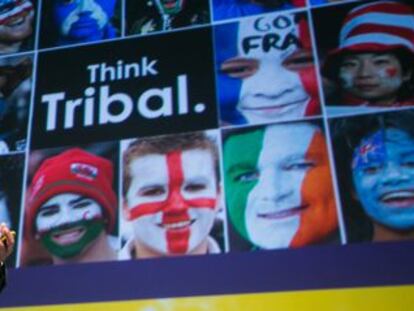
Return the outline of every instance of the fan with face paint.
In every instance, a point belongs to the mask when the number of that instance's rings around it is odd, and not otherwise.
[[[339,34],[339,46],[329,52],[322,67],[323,73],[327,78],[338,85],[338,89],[332,94],[332,98],[328,99],[330,105],[338,105],[333,107],[332,111],[347,111],[337,106],[355,106],[374,107],[405,106],[414,104],[413,92],[414,30],[414,12],[412,7],[395,1],[376,1],[360,5],[349,11],[345,17]]]
[[[165,137],[149,139],[143,142],[138,140],[130,145],[124,156],[124,180],[127,175],[129,180],[125,185],[125,213],[127,220],[131,221],[134,232],[134,240],[128,251],[133,250],[136,258],[189,254],[201,254],[219,252],[218,245],[209,235],[215,220],[219,194],[218,189],[216,159],[214,145],[203,135],[185,133],[183,137]]]
[[[331,241],[337,238],[337,228],[338,224],[325,139],[319,127],[310,123],[284,124],[272,125],[255,129],[243,130],[229,135],[224,144],[224,165],[227,207],[232,224],[239,234],[253,245],[262,249],[273,249],[293,247],[299,247],[311,244]]]
[[[10,53],[19,51],[24,41],[32,35],[33,31],[34,9],[32,2],[28,0],[4,0],[0,2],[0,53]]]
[[[247,123],[260,123],[278,120],[294,119],[319,113],[319,103],[315,71],[311,49],[311,43],[307,21],[304,15],[282,14],[270,14],[263,16],[245,19],[237,23],[233,23],[217,26],[215,30],[216,59],[218,80],[218,88],[221,118],[224,123],[236,124]]]
[[[355,149],[352,163],[353,181],[356,193],[364,210],[374,223],[374,240],[381,240],[392,238],[391,231],[402,232],[413,231],[414,225],[414,138],[407,132],[398,128],[391,127],[383,129],[379,129],[375,132],[367,135]],[[410,234],[411,240],[414,234]],[[404,237],[400,233],[400,238]]]
[[[116,0],[53,0],[53,17],[55,25],[58,29],[59,37],[59,44],[66,44],[88,42],[112,38],[116,37],[116,32],[109,21],[113,16],[115,8]]]
[[[37,236],[45,247],[52,255],[62,259],[69,259],[79,255],[86,251],[95,242],[99,235],[104,234],[104,224],[102,208],[96,201],[88,197],[82,195],[71,193],[63,193],[53,197],[48,200],[40,207],[36,217],[36,226]]]
[[[116,254],[110,243],[109,234],[112,230],[115,222],[116,196],[112,189],[113,177],[112,163],[105,158],[90,153],[78,148],[72,148],[44,160],[36,172],[31,182],[27,197],[27,207],[25,217],[25,240],[32,244],[33,237],[41,243],[48,252],[54,264],[62,264],[80,262],[88,262],[110,260],[116,259]]]

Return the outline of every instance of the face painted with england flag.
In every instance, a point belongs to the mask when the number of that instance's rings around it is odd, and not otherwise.
[[[127,192],[127,217],[132,220],[136,239],[141,243],[161,254],[182,254],[189,253],[207,238],[214,222],[216,203],[218,193],[213,155],[208,149],[191,149],[189,150],[171,152],[167,154],[150,154],[141,156],[132,161],[129,168],[132,179],[131,184]]]
[[[361,203],[363,208],[367,214],[373,221],[394,229],[403,230],[414,228],[414,140],[407,132],[394,128],[388,128],[384,130],[379,130],[363,139],[358,147],[355,149],[352,166],[353,178],[356,194]]]
[[[260,248],[271,249],[302,246],[318,242],[330,236],[337,229],[337,220],[328,159],[325,140],[321,132],[316,126],[306,123],[284,124],[270,126],[256,130],[231,136],[224,145],[226,196],[230,218],[237,231],[246,239]]]
[[[70,258],[80,254],[93,242],[104,229],[104,224],[102,210],[101,206],[94,200],[88,197],[82,195],[71,193],[59,194],[51,198],[40,207],[36,217],[36,227],[37,235],[47,250],[53,255],[62,258]]]

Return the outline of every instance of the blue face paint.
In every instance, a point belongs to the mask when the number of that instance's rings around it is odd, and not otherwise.
[[[302,45],[299,28],[295,15],[279,13],[244,19],[239,22],[217,26],[215,30],[217,84],[221,116],[221,120],[225,123],[237,124],[246,123],[254,124],[301,118],[305,115],[308,105],[311,101],[311,96],[307,91],[304,83],[306,79],[305,70],[309,71],[311,64],[296,66],[292,66],[297,60],[298,50],[303,55],[302,59],[311,57],[309,52],[299,49]]]
[[[238,46],[237,41],[239,24],[235,23],[228,24],[217,26],[214,31],[215,37],[216,65],[218,98],[219,98],[220,110],[220,118],[224,123],[239,124],[246,123],[245,118],[235,109],[238,103],[242,80],[237,78],[232,78],[221,70],[223,62],[238,55]]]
[[[73,43],[89,42],[103,39],[112,38],[116,36],[114,28],[110,24],[110,20],[114,13],[116,0],[54,0],[53,12],[55,24],[59,28],[60,42],[64,44]]]
[[[385,130],[379,130],[362,141],[360,145],[355,149],[352,166],[353,178],[356,193],[366,213],[373,221],[394,229],[402,230],[414,228],[414,139],[407,132],[394,128],[388,128]]]

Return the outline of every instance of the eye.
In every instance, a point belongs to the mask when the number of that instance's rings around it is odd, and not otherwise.
[[[286,170],[306,170],[312,168],[316,166],[316,163],[312,161],[297,161],[299,162],[294,162],[286,164],[283,168]]]
[[[75,209],[81,209],[85,208],[89,206],[93,203],[91,200],[84,200],[82,201],[81,201],[77,203],[72,206],[74,210]]]
[[[414,168],[414,159],[408,159],[410,160],[405,160],[402,164],[403,167],[412,168]]]
[[[52,216],[58,214],[59,212],[59,207],[48,207],[43,209],[39,212],[39,216],[46,217]]]
[[[313,57],[311,51],[307,50],[298,50],[292,54],[284,60],[283,65],[286,69],[293,71],[298,71],[303,69],[314,65],[313,62]]]
[[[206,185],[203,183],[193,183],[186,185],[184,188],[185,191],[192,192],[196,192],[201,191],[205,189],[206,189]]]
[[[153,196],[157,196],[165,194],[165,188],[162,186],[152,186],[150,187],[145,187],[139,190],[138,195],[143,196],[149,197]]]
[[[391,60],[388,57],[384,56],[378,56],[380,57],[375,57],[373,60],[374,65],[379,66],[387,66],[391,64]]]
[[[259,176],[259,172],[255,171],[250,171],[248,172],[247,172],[240,174],[235,177],[235,181],[243,183],[252,182],[258,180]]]
[[[362,169],[362,171],[366,174],[371,175],[375,174],[379,172],[381,168],[380,166],[373,165],[371,166],[367,166]]]
[[[342,69],[348,69],[348,70],[352,69],[357,68],[359,64],[357,60],[353,59],[344,59],[341,64],[340,67]]]
[[[259,65],[258,61],[256,59],[246,58],[242,58],[236,57],[238,58],[232,58],[225,61],[221,64],[220,71],[225,74],[233,78],[237,78],[242,79],[247,78],[253,75],[257,72]]]

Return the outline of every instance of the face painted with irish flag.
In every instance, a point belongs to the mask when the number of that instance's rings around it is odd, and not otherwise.
[[[131,177],[131,183],[126,193],[127,213],[127,218],[132,221],[135,237],[140,243],[161,254],[184,254],[189,253],[206,240],[213,225],[216,213],[216,204],[218,192],[215,169],[215,161],[211,151],[206,149],[197,148],[186,150],[179,150],[163,154],[148,154],[140,156],[131,161],[129,165],[129,170]]]
[[[247,132],[232,135],[226,141],[224,147],[224,163],[227,206],[232,223],[238,232],[246,239],[256,246],[265,249],[271,249],[302,246],[322,241],[330,237],[336,230],[338,225],[325,139],[318,126],[308,123],[272,125]]]

